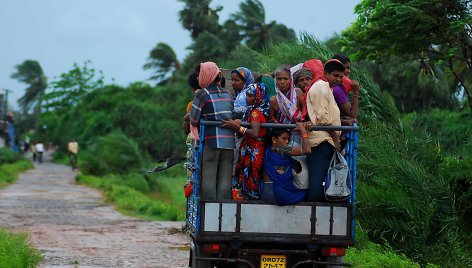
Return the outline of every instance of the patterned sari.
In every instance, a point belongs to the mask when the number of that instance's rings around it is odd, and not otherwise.
[[[235,174],[232,184],[232,197],[236,200],[250,200],[259,199],[261,195],[261,191],[263,171],[263,162],[265,150],[265,137],[267,133],[267,128],[260,128],[258,135],[255,139],[249,135],[245,135],[240,147],[240,153],[238,161],[236,165]],[[253,106],[249,106],[241,121],[245,122],[258,122],[263,123],[267,122],[269,104],[269,100],[265,86],[262,82],[261,84],[253,84],[248,87],[248,92],[256,96],[255,102]]]

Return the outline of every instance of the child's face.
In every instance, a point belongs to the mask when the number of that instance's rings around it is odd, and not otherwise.
[[[273,147],[288,146],[290,140],[290,136],[289,133],[283,132],[280,136],[276,137],[272,137],[272,142]]]
[[[256,97],[256,96],[250,93],[246,93],[246,103],[249,107],[250,106],[254,105]]]

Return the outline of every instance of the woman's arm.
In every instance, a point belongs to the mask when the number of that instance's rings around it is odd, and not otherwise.
[[[260,130],[260,121],[259,116],[256,112],[252,112],[251,117],[255,118],[255,120],[251,120],[250,125],[251,123],[251,128],[248,128],[240,126],[240,120],[223,120],[223,125],[221,125],[221,127],[225,127],[233,129],[237,133],[244,136],[244,135],[248,135],[254,138],[257,138]]]
[[[360,89],[359,83],[357,81],[353,80],[351,82],[351,86],[353,91],[353,95],[351,107],[351,117],[355,119],[357,119],[358,113],[358,97]]]
[[[277,121],[278,113],[279,108],[278,105],[277,101],[276,96],[272,96],[270,99],[269,114],[272,119],[276,122]]]
[[[190,113],[188,113],[184,116],[184,120],[182,125],[182,129],[184,133],[184,134],[188,135],[190,132]]]
[[[308,140],[308,133],[306,129],[312,128],[311,127],[311,123],[306,123],[298,122],[296,123],[297,127],[296,130],[300,130],[302,139],[301,142],[301,147],[293,147],[291,153],[292,156],[302,155],[311,153],[311,148],[310,144]]]

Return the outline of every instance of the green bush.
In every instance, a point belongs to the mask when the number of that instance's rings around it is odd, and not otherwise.
[[[95,175],[102,175],[112,173],[124,174],[132,171],[141,170],[143,165],[143,159],[136,142],[120,132],[113,132],[94,141],[90,147],[89,145],[89,153],[85,153],[81,155],[81,162],[79,165],[80,169],[85,173]]]
[[[373,241],[379,243],[386,241],[395,249],[405,254],[414,260],[423,264],[429,262],[443,265],[451,264],[457,267],[466,266],[470,263],[462,250],[464,245],[458,233],[460,222],[456,214],[454,203],[453,191],[447,179],[432,173],[418,160],[428,154],[418,154],[417,145],[411,147],[408,139],[404,133],[377,121],[369,121],[363,125],[359,149],[358,166],[359,170],[357,197],[358,219]],[[443,256],[450,256],[446,260]]]
[[[466,157],[472,153],[472,123],[472,115],[469,111],[457,112],[435,109],[428,113],[418,114],[420,113],[410,113],[404,117],[404,121],[412,126],[417,132],[424,131],[430,134],[434,140],[440,144],[442,151],[449,155],[451,154],[457,156]]]
[[[13,183],[17,178],[20,173],[26,170],[33,168],[33,164],[30,161],[26,160],[20,160],[18,161],[13,163],[5,164],[0,165],[0,188],[10,183]]]
[[[14,234],[6,231],[0,228],[0,267],[37,267],[37,266],[41,260],[41,256],[39,252],[30,245],[28,239],[27,234],[23,233],[18,234]]]
[[[141,175],[134,173],[129,173],[131,174],[126,174],[122,176],[121,177],[123,181],[123,185],[127,186],[144,194],[148,195],[149,193],[149,186],[145,178]]]
[[[6,147],[2,147],[1,149],[0,147],[0,165],[3,164],[8,163],[12,163],[19,160],[22,157],[17,153],[13,152],[13,151]]]
[[[79,162],[79,168],[81,172],[85,174],[89,174],[98,176],[102,176],[106,175],[110,171],[104,162],[96,155],[91,152],[85,151],[84,150],[81,154],[81,159]]]
[[[165,203],[161,201],[152,199],[147,195],[124,184],[123,183],[127,180],[120,175],[116,175],[104,178],[80,174],[76,178],[77,182],[92,187],[101,189],[104,193],[107,201],[115,203],[120,210],[130,214],[147,218],[161,220],[185,220],[185,211],[181,209],[176,208],[170,199]],[[125,177],[131,177],[136,179],[139,175],[135,174],[127,175]]]

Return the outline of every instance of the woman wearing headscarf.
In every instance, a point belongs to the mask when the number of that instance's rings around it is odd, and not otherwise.
[[[233,119],[241,119],[246,110],[247,105],[246,104],[246,91],[249,85],[254,83],[254,77],[252,73],[248,68],[244,67],[239,67],[231,72],[231,79],[233,88],[235,91],[236,97],[234,101]]]
[[[235,130],[244,137],[241,143],[240,148],[239,160],[236,165],[235,174],[232,185],[232,193],[233,199],[238,200],[246,199],[250,200],[259,199],[261,195],[261,190],[263,170],[263,163],[265,147],[265,143],[264,139],[267,133],[267,128],[260,128],[260,124],[267,122],[269,106],[269,100],[264,83],[252,84],[246,89],[246,97],[247,109],[243,116],[242,121],[251,123],[251,128],[241,127],[238,121],[232,120],[224,121],[224,126]]]
[[[293,76],[294,78],[294,85],[298,88],[304,93],[305,93],[308,86],[310,85],[313,78],[313,75],[309,68],[302,68],[301,69],[295,72]]]
[[[283,65],[278,67],[275,73],[276,95],[270,98],[270,106],[269,111],[271,118],[274,122],[285,124],[291,124],[300,120],[303,94],[299,88],[294,88],[291,72],[291,68],[287,65]],[[299,131],[291,134],[292,140],[299,144],[301,143]]]
[[[283,66],[279,66],[275,73],[275,80],[276,88],[275,86],[276,95],[270,98],[270,114],[272,118],[275,122],[288,124],[295,123],[299,119],[300,115],[300,111],[302,98],[303,94],[300,89],[296,89],[293,85],[293,81],[291,75],[290,67],[286,65],[281,65]]]

